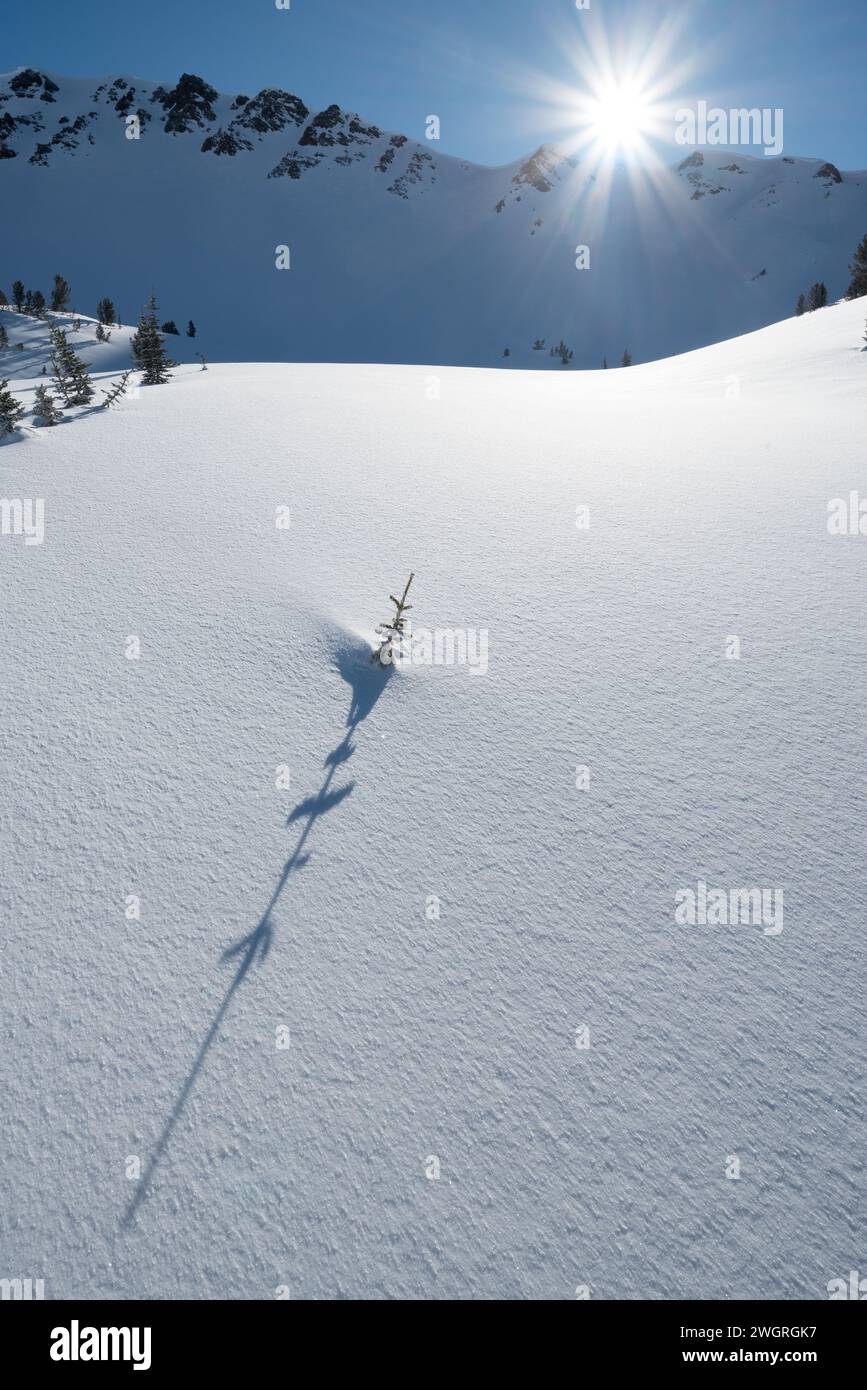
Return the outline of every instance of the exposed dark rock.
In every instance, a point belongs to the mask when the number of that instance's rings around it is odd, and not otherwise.
[[[206,138],[201,147],[202,152],[211,152],[218,156],[223,155],[235,156],[241,150],[252,150],[252,143],[229,130],[219,128],[216,132]]]
[[[841,174],[837,167],[830,162],[825,162],[813,177],[837,184],[843,183],[843,179]]]
[[[282,130],[291,125],[301,126],[309,115],[309,110],[299,98],[282,90],[270,88],[261,90],[253,100],[245,98],[243,102],[243,111],[232,123],[232,127],[240,127],[263,133]]]
[[[418,150],[411,157],[406,171],[389,186],[388,191],[404,198],[409,198],[409,187],[422,181],[427,167],[427,172],[432,174],[435,166],[432,155],[424,150]]]
[[[38,92],[42,101],[51,102],[55,100],[53,94],[59,90],[58,86],[48,77],[34,69],[26,69],[14,75],[9,84],[10,90],[18,96],[31,97],[36,96]]]
[[[160,103],[167,113],[164,128],[168,134],[188,133],[195,125],[201,128],[217,119],[213,104],[218,98],[217,91],[197,75],[183,73],[174,88],[168,91],[159,86],[154,92],[151,101]]]

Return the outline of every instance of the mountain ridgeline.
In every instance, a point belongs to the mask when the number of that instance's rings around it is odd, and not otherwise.
[[[390,132],[335,104],[312,111],[300,96],[278,88],[226,95],[191,73],[169,86],[123,75],[79,80],[27,67],[0,77],[0,283],[47,284],[60,267],[71,283],[74,307],[91,314],[100,295],[111,293],[125,322],[134,320],[154,287],[166,315],[194,320],[213,360],[367,361],[570,369],[620,363],[626,347],[636,363],[733,337],[790,315],[801,290],[823,281],[833,301],[847,289],[852,253],[867,229],[867,173],[844,173],[823,159],[769,158],[695,149],[673,167],[616,168],[610,178],[587,157],[568,157],[548,145],[504,168],[486,168],[439,153],[438,141]]]

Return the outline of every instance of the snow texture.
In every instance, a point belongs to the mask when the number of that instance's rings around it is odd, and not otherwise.
[[[825,1298],[826,1283],[864,1261],[864,538],[828,535],[827,501],[863,485],[867,399],[862,300],[648,367],[577,374],[343,365],[181,365],[170,383],[0,447],[3,496],[45,499],[45,542],[3,535],[2,908],[3,1272],[46,1279],[46,1298],[271,1298],[284,1285],[294,1298],[570,1299],[586,1283],[595,1298]],[[489,671],[419,666],[384,674],[369,662],[370,634],[412,569],[416,624],[489,630]],[[695,883],[784,889],[785,928],[677,926],[674,894]],[[30,403],[45,329],[4,311],[11,337],[27,331],[29,368],[12,385]],[[124,364],[115,341],[85,350],[108,385]],[[141,920],[126,920],[127,895],[141,897]],[[724,658],[729,635],[741,636],[741,660]]]

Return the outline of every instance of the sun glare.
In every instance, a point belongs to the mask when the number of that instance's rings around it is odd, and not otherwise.
[[[650,127],[650,104],[638,86],[634,84],[612,82],[606,86],[592,102],[587,113],[590,137],[610,152],[634,150]]]

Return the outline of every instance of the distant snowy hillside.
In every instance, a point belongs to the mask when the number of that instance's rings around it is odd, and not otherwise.
[[[548,351],[562,339],[573,352],[574,368],[618,362],[625,347],[641,362],[742,333],[789,315],[798,293],[822,278],[835,299],[846,289],[848,263],[867,226],[867,174],[842,172],[823,160],[734,156],[714,150],[694,151],[674,168],[646,174],[643,194],[621,168],[610,185],[585,161],[567,159],[549,146],[504,168],[483,168],[439,153],[436,143],[393,134],[336,105],[312,112],[299,96],[276,89],[225,96],[193,74],[165,86],[131,77],[72,79],[27,68],[0,78],[0,199],[16,213],[2,220],[0,272],[7,295],[14,277],[47,291],[58,270],[72,282],[76,309],[92,313],[99,295],[110,295],[129,322],[153,286],[165,317],[196,322],[217,359],[410,362],[561,368]],[[590,270],[575,269],[577,245],[590,246]],[[276,247],[288,247],[291,270],[275,270]],[[133,121],[141,138],[126,138]]]
[[[586,1286],[594,1299],[825,1299],[829,1282],[863,1266],[864,836],[865,535],[830,536],[826,504],[865,487],[866,301],[834,307],[674,360],[621,371],[548,374],[387,366],[181,365],[170,383],[0,447],[3,497],[44,501],[43,542],[2,534],[0,801],[0,1088],[4,1097],[2,1245],[4,1275],[45,1279],[45,1298],[376,1298],[571,1299]],[[368,637],[412,569],[416,625],[487,633],[488,669],[418,665],[383,678],[370,663]],[[783,929],[678,924],[675,895],[696,884],[783,892]],[[12,383],[28,405],[40,377],[45,329],[4,313],[31,363]],[[87,324],[75,342],[107,380],[122,363],[91,341]]]

